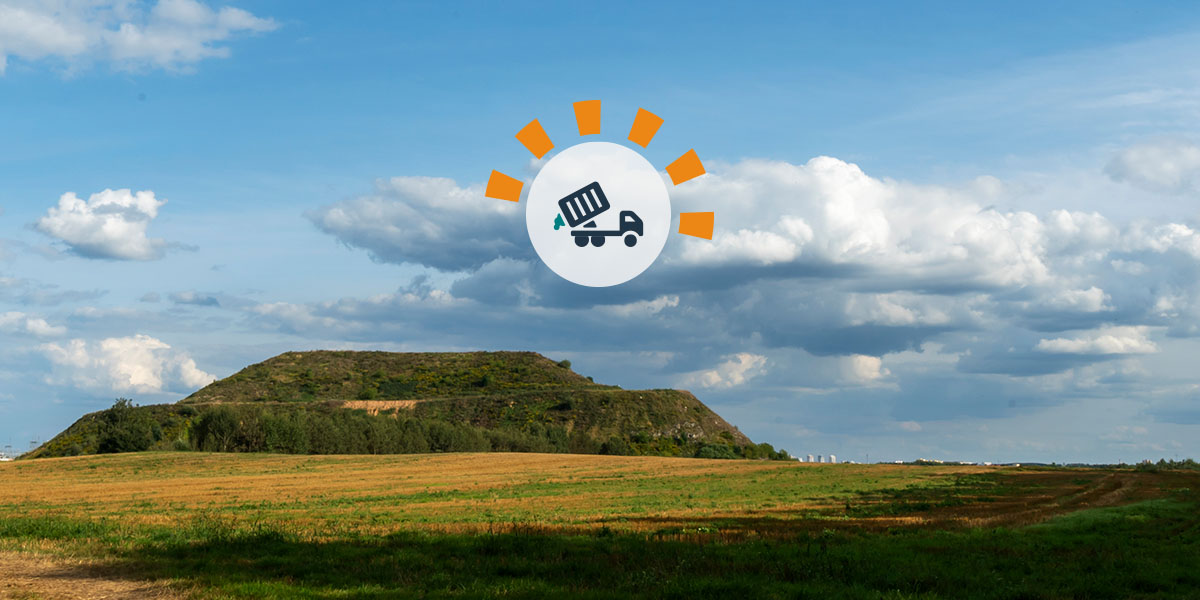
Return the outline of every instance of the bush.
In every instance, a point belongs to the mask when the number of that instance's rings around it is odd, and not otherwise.
[[[731,446],[720,444],[704,444],[696,453],[696,458],[715,459],[734,459],[738,457]]]
[[[568,443],[568,451],[572,453],[581,454],[597,454],[601,453],[602,444],[591,436],[580,430],[573,430],[569,436]]]
[[[623,439],[614,435],[607,441],[602,444],[600,450],[600,454],[611,455],[630,455],[632,452],[627,442]]]
[[[557,363],[558,365],[559,366],[565,369],[570,369],[572,365],[571,361],[569,360],[562,360]]]
[[[238,432],[239,424],[237,416],[231,408],[224,406],[218,406],[203,413],[195,424],[192,437],[197,449],[204,451],[225,452],[236,451],[235,440]]]
[[[110,409],[102,414],[98,448],[98,453],[108,453],[131,452],[147,450],[156,441],[155,430],[157,424],[152,422],[146,413],[136,410],[131,400],[119,397]],[[161,438],[161,428],[157,431]]]

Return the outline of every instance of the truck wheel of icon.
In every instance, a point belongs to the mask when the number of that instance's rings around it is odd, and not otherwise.
[[[623,236],[626,247],[634,247],[638,241],[638,237],[644,234],[643,222],[634,211],[620,211],[619,216],[619,229],[598,231],[595,218],[611,208],[610,204],[598,182],[593,182],[558,201],[558,205],[567,225],[572,228],[571,234],[577,247],[583,248],[588,245],[589,239],[594,248],[603,246],[608,236]],[[561,221],[556,218],[554,226],[557,230],[561,225]]]

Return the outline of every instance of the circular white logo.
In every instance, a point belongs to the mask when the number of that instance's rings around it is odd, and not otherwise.
[[[558,275],[577,284],[593,287],[613,286],[631,280],[650,266],[661,253],[669,234],[672,216],[667,189],[659,172],[637,152],[624,146],[607,142],[587,142],[567,148],[549,160],[538,173],[532,183],[527,197],[526,218],[528,231],[533,247],[544,263]]]

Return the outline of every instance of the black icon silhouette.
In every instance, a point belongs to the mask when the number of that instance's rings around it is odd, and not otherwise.
[[[558,201],[558,205],[568,225],[572,228],[571,234],[577,246],[586,247],[590,239],[591,244],[596,247],[603,246],[607,236],[623,236],[625,245],[630,248],[637,244],[638,237],[643,235],[643,222],[634,211],[619,211],[619,230],[598,230],[594,218],[609,210],[611,206],[598,182],[593,182]]]

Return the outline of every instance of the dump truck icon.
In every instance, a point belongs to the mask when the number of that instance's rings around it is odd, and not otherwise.
[[[590,239],[591,244],[596,247],[602,246],[607,236],[623,236],[625,245],[631,248],[637,244],[639,236],[643,236],[643,222],[634,211],[619,211],[619,228],[615,230],[599,230],[594,219],[612,208],[598,182],[593,182],[573,193],[559,200],[558,205],[567,225],[572,228],[571,233],[577,246],[586,247]],[[556,219],[555,230],[562,224]]]

